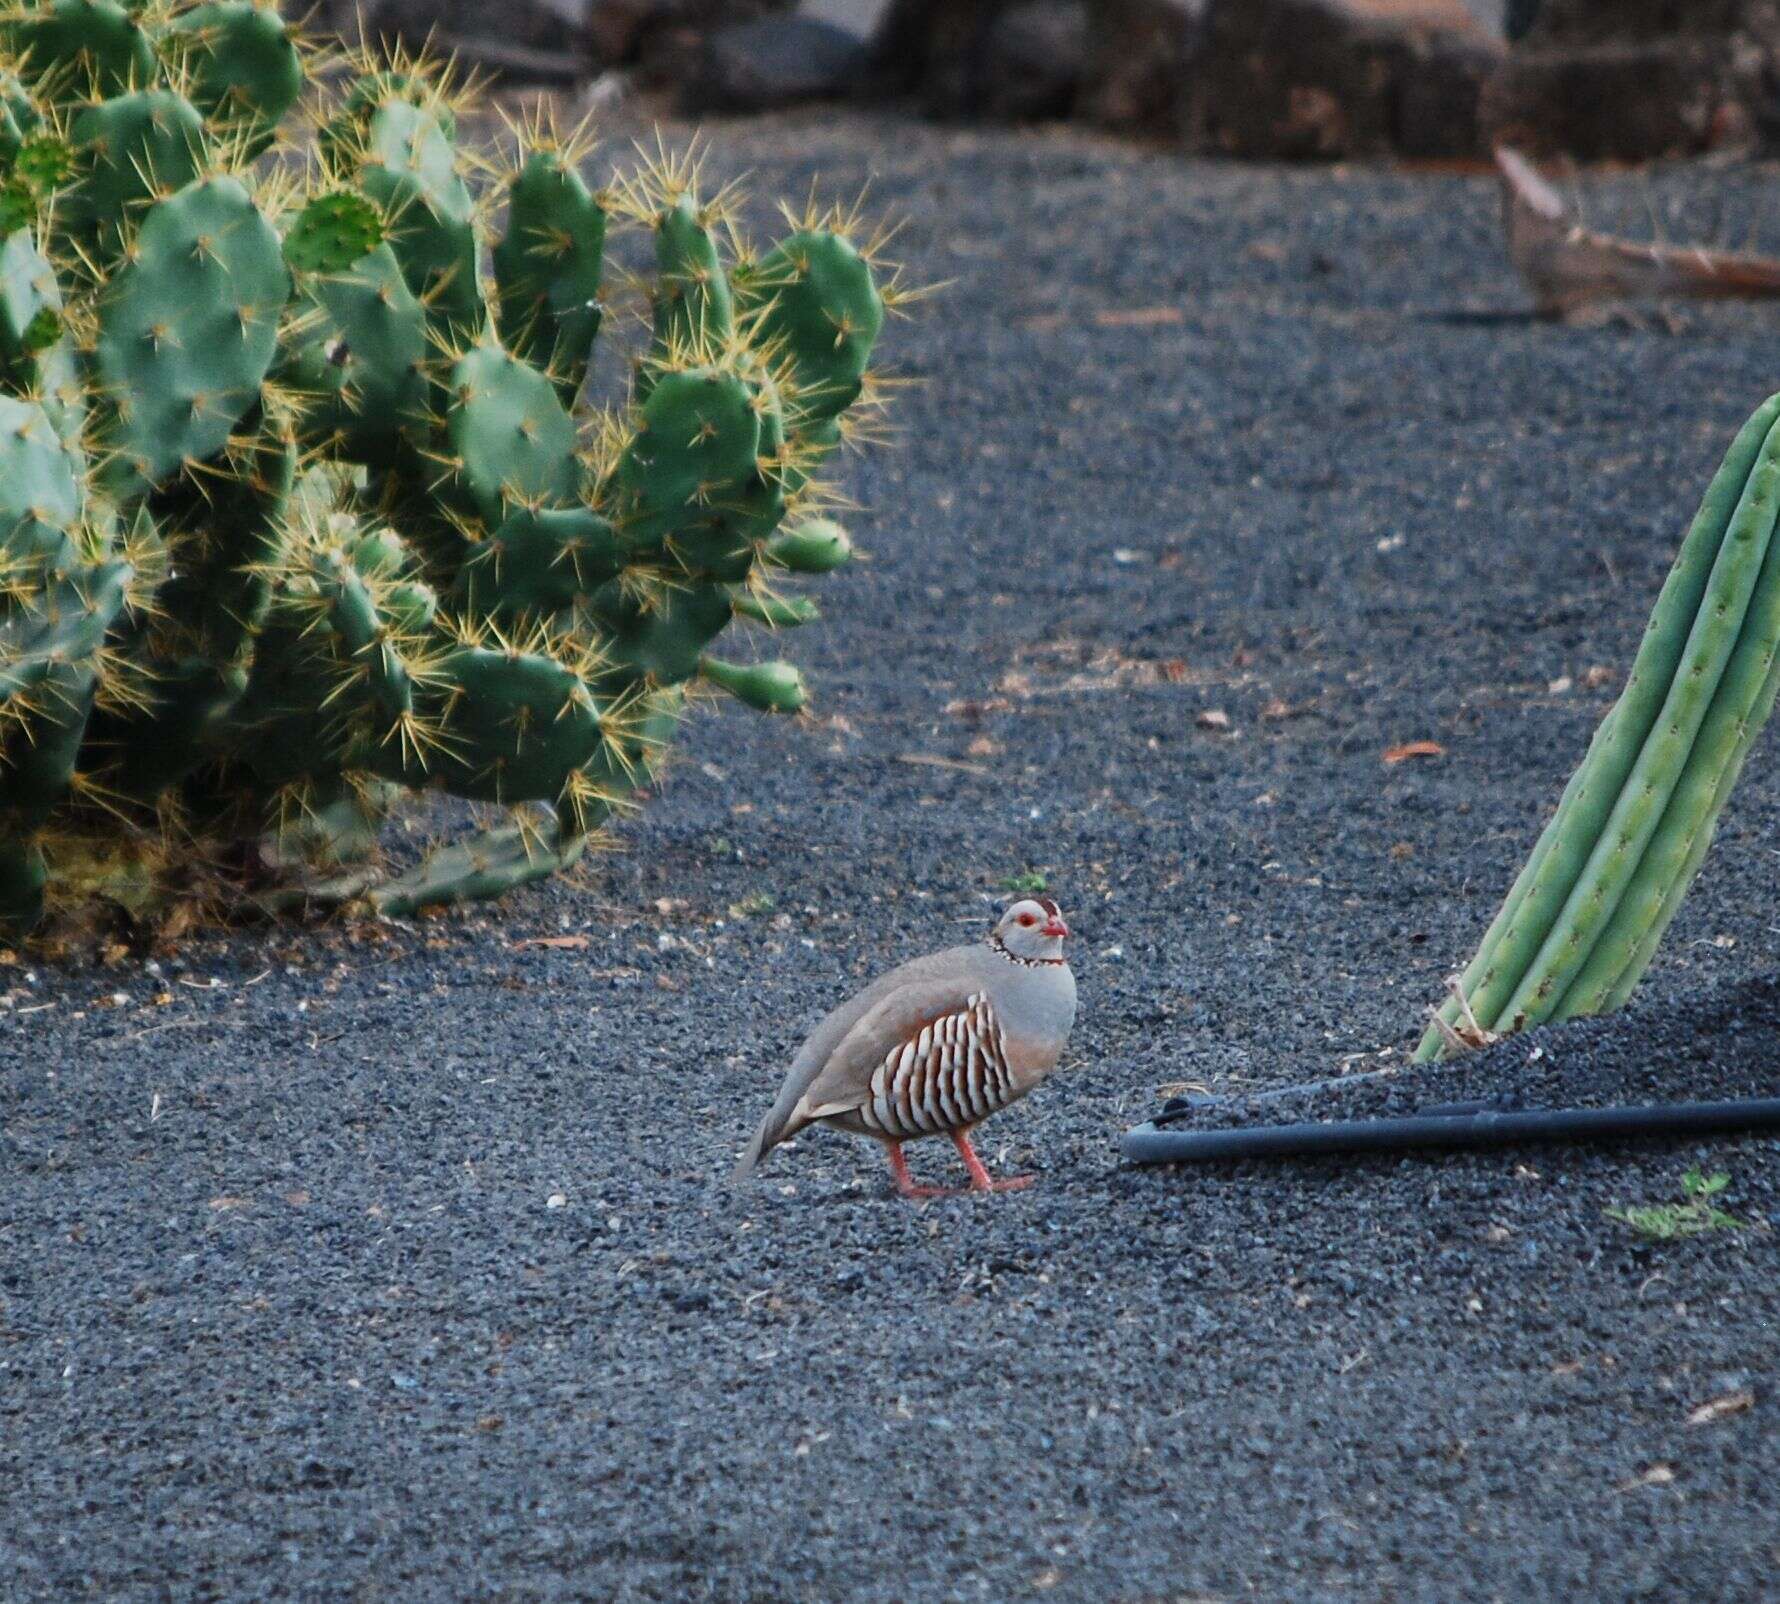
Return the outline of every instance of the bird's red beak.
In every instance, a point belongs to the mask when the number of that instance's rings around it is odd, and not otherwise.
[[[1051,919],[1043,928],[1041,934],[1048,938],[1060,938],[1067,937],[1070,933],[1067,924],[1059,917]]]

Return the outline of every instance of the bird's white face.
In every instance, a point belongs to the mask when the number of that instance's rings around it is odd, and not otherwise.
[[[995,932],[1005,949],[1017,957],[1038,960],[1060,961],[1063,956],[1063,944],[1070,931],[1056,902],[1047,897],[1024,898],[1012,904],[1001,917]]]

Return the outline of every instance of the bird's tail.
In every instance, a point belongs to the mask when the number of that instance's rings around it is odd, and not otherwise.
[[[776,1144],[780,1122],[776,1108],[764,1119],[730,1174],[729,1183],[732,1187],[741,1185],[753,1174],[766,1154]]]
[[[773,1106],[768,1112],[730,1175],[730,1185],[738,1185],[748,1178],[772,1149],[802,1129],[810,1122],[797,1111],[803,1088],[801,1082],[794,1076],[789,1077]]]

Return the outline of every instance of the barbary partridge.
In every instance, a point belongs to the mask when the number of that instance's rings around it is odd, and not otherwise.
[[[825,1018],[799,1049],[776,1100],[733,1173],[733,1181],[745,1179],[772,1148],[817,1121],[883,1142],[899,1192],[909,1198],[944,1195],[944,1189],[917,1187],[902,1152],[902,1142],[939,1133],[950,1137],[967,1167],[972,1191],[1007,1190],[1030,1184],[1032,1176],[993,1180],[971,1146],[970,1133],[981,1121],[1032,1091],[1057,1065],[1076,1016],[1076,983],[1062,951],[1069,929],[1053,899],[1038,896],[1013,902],[984,943],[953,948],[914,960],[888,973]]]

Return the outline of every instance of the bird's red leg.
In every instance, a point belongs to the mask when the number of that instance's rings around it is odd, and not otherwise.
[[[1017,1176],[998,1179],[992,1178],[973,1148],[966,1129],[952,1132],[952,1139],[970,1175],[970,1186],[973,1191],[992,1192],[1017,1190],[1032,1185],[1037,1177],[1031,1175]]]
[[[918,1186],[913,1180],[902,1152],[902,1143],[887,1140],[884,1144],[899,1194],[906,1199],[917,1200],[954,1195],[950,1188]]]

